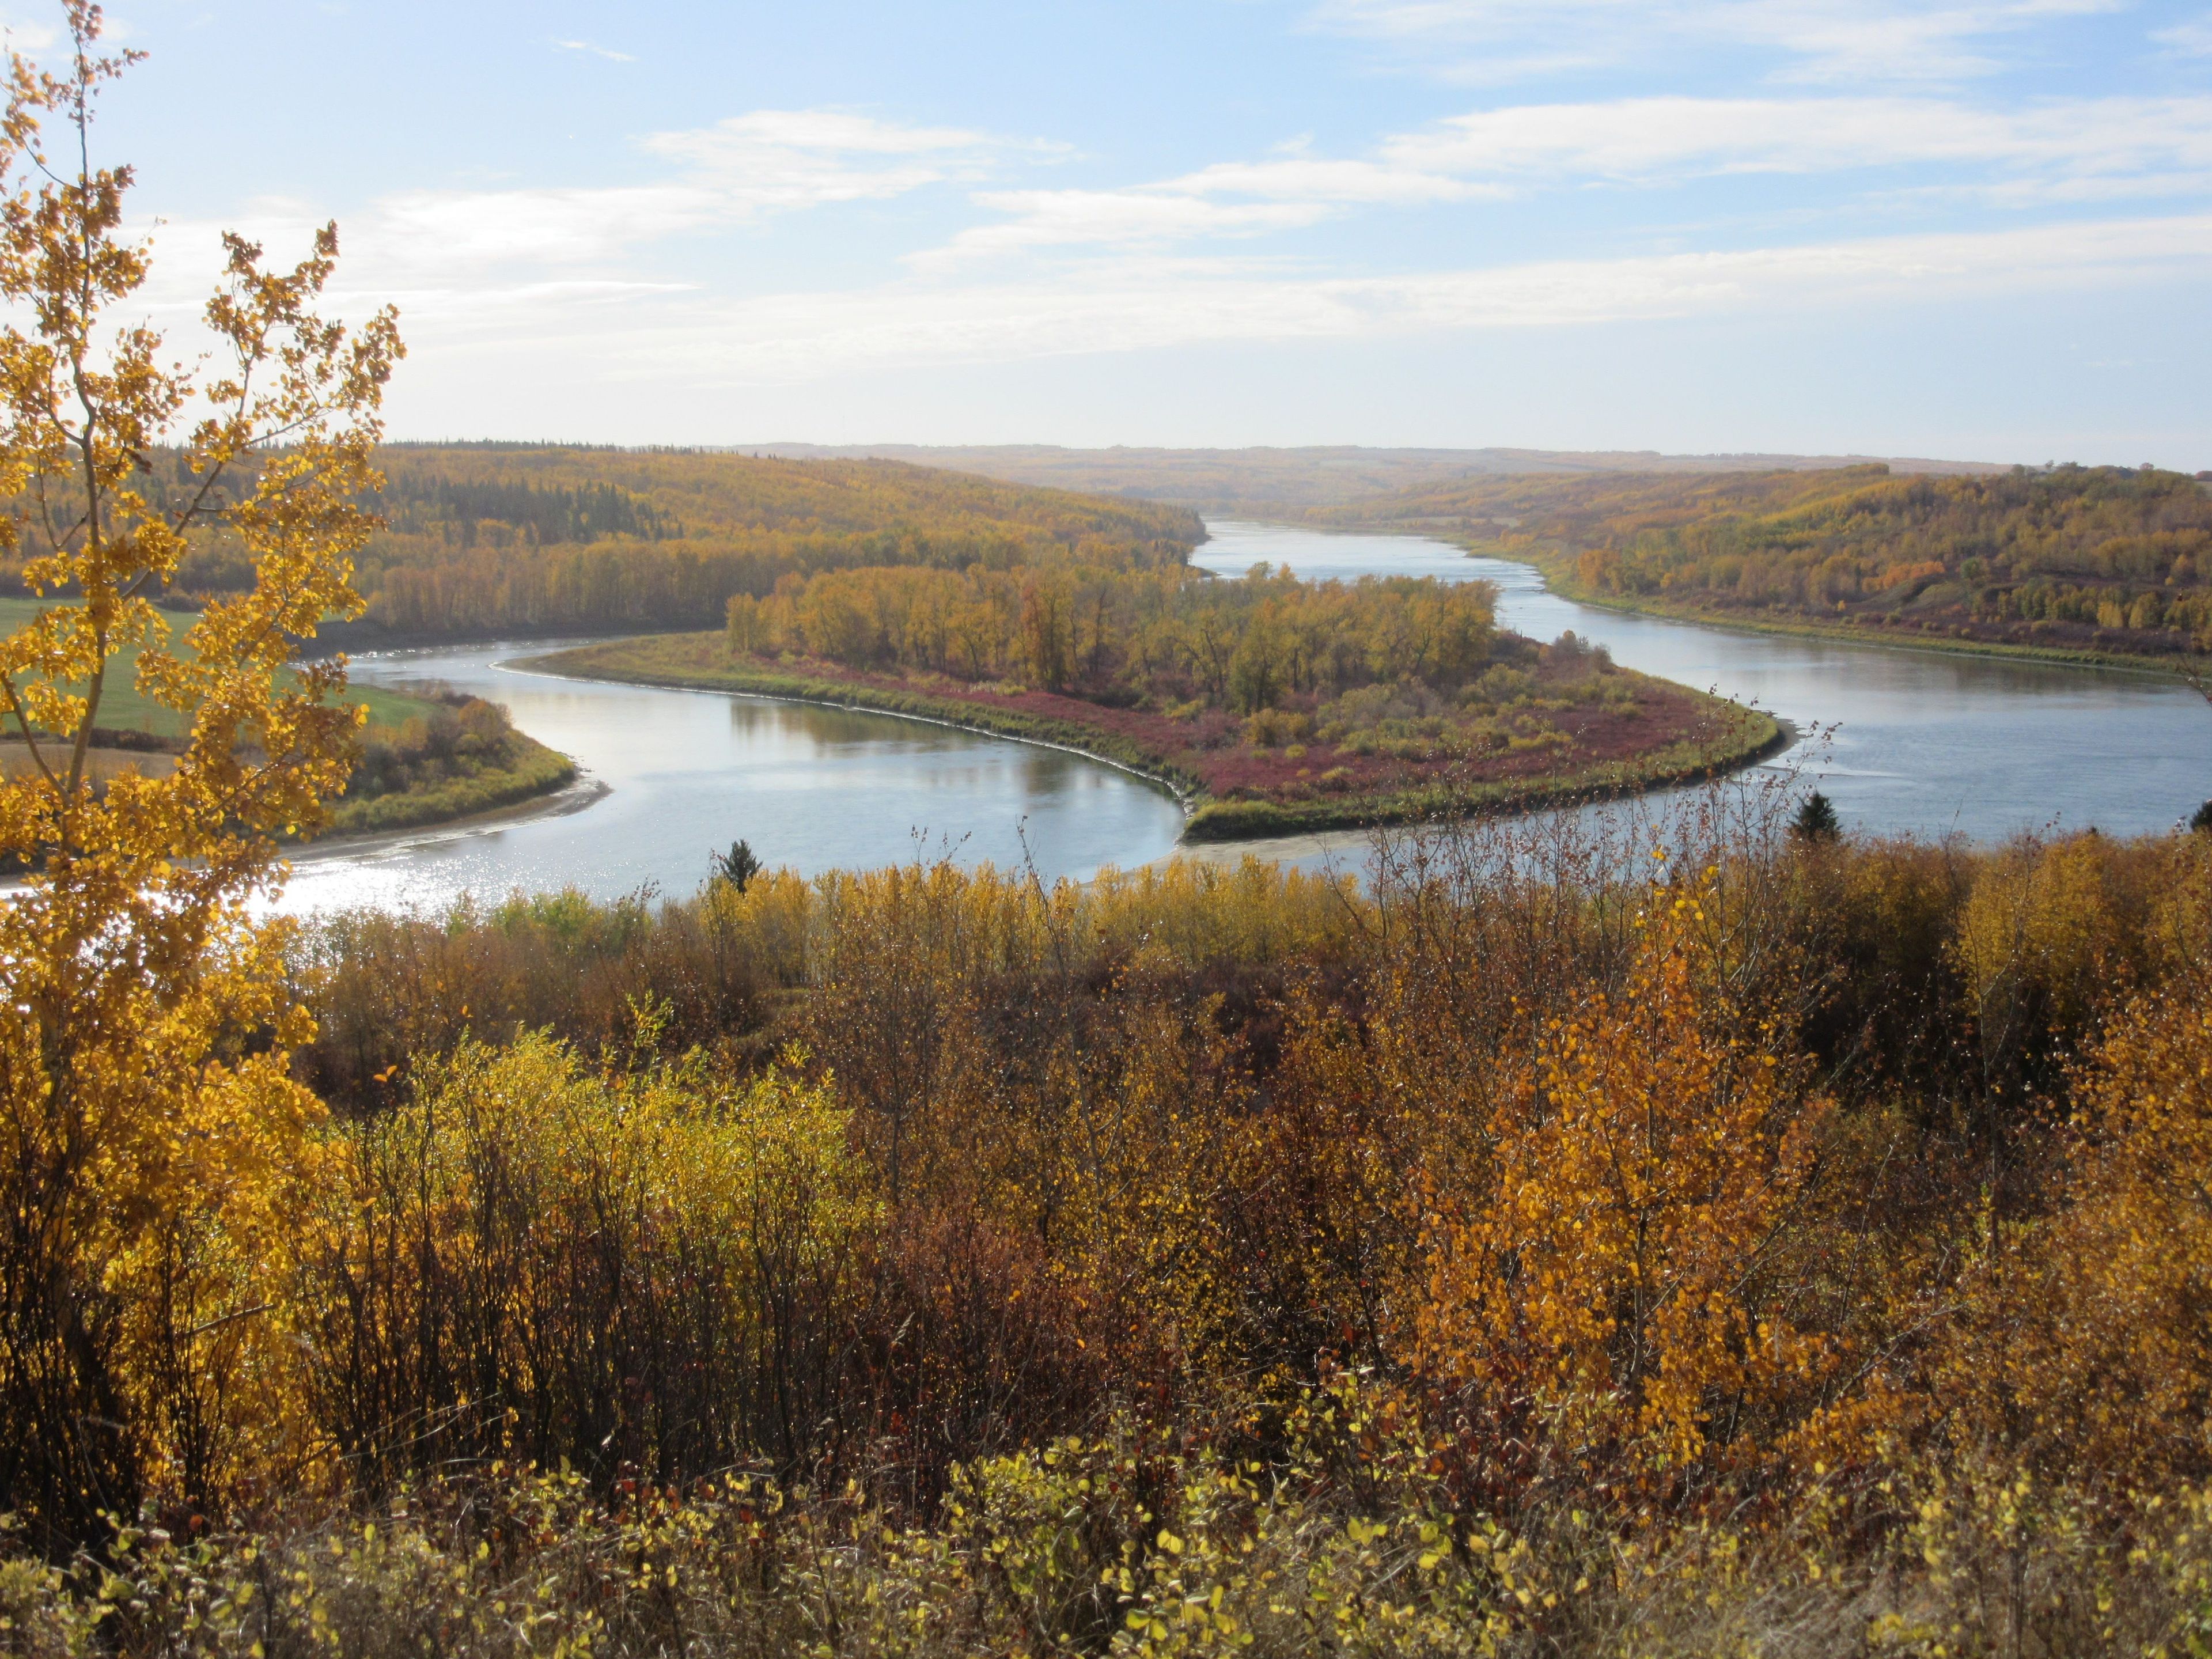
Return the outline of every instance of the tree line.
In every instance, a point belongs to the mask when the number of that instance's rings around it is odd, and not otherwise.
[[[1478,676],[1491,661],[1496,592],[1488,583],[1396,578],[1312,583],[1263,566],[1239,580],[1218,580],[1178,567],[1133,570],[1073,564],[1012,571],[863,568],[783,578],[764,599],[742,594],[729,600],[726,624],[732,651],[753,656],[801,653],[856,668],[925,671],[973,682],[1010,678],[1116,702],[1201,701],[1249,714],[1298,701],[1310,706],[1359,685],[1401,681],[1451,690]]]
[[[1316,511],[1322,520],[1429,526],[1473,541],[1556,556],[1561,569],[1595,594],[1655,599],[1713,611],[1837,619],[1882,627],[1935,628],[1999,641],[2156,653],[2212,651],[2212,484],[2172,471],[2069,465],[1978,476],[1892,477],[1884,466],[1752,474],[1490,479]]]
[[[793,462],[702,452],[636,452],[568,447],[401,445],[377,450],[383,486],[362,494],[358,505],[385,520],[356,557],[356,580],[376,627],[404,635],[581,632],[718,626],[733,594],[768,595],[781,575],[874,565],[1006,568],[1062,562],[1137,568],[1181,564],[1205,532],[1188,509],[1100,499],[885,462]],[[251,550],[221,521],[195,524],[163,598],[183,606],[247,590],[254,579]],[[174,446],[141,453],[133,483],[153,500],[194,500],[202,488],[187,454]],[[16,581],[46,551],[40,515],[23,502],[21,539],[0,574]],[[212,497],[218,507],[250,485],[252,468],[243,468]]]

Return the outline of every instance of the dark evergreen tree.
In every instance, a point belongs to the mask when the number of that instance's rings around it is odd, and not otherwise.
[[[1809,843],[1834,842],[1841,834],[1840,821],[1832,804],[1825,794],[1816,790],[1810,794],[1802,804],[1791,825],[1791,834]]]
[[[739,893],[744,892],[751,879],[763,868],[762,863],[745,840],[740,839],[734,842],[727,852],[710,854],[713,867],[712,880],[728,883]]]

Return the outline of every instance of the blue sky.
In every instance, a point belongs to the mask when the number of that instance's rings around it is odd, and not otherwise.
[[[391,405],[396,433],[643,442],[1359,443],[1849,452],[2212,465],[2212,8],[2091,0],[1176,0],[1176,3],[432,4],[116,0],[117,33],[153,56],[112,98],[102,142],[141,166],[140,212],[160,220],[153,314],[184,334],[225,224],[292,250],[322,217],[341,222],[347,307],[396,300],[413,350]],[[9,0],[15,38],[36,51],[51,18]]]

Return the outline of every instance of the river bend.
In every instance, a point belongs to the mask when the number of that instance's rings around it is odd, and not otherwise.
[[[356,678],[401,690],[441,684],[506,703],[520,729],[574,757],[605,793],[580,809],[310,852],[298,861],[285,908],[445,904],[465,890],[486,896],[574,885],[603,898],[637,890],[686,894],[706,877],[709,851],[743,836],[769,863],[806,871],[878,865],[944,848],[963,862],[1032,863],[1045,880],[1146,863],[1171,850],[1182,822],[1179,806],[1158,787],[1080,756],[890,717],[742,696],[563,681],[505,665],[547,645],[471,646],[357,659]],[[1479,557],[1428,538],[1334,534],[1224,520],[1194,562],[1230,574],[1263,560],[1311,578],[1402,574],[1498,582],[1503,624],[1542,640],[1568,629],[1607,645],[1623,665],[1757,704],[1814,734],[1775,763],[1808,768],[1854,828],[1990,840],[2025,829],[2088,827],[2125,835],[2169,828],[2212,791],[2212,709],[2188,690],[2158,676],[1749,633],[1608,611],[1550,594],[1532,566]]]

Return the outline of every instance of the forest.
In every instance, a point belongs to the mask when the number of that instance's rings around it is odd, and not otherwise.
[[[1082,749],[1169,781],[1194,809],[1184,833],[1199,840],[1398,821],[1474,807],[1597,794],[1728,769],[1771,744],[1779,730],[1767,716],[1619,667],[1570,634],[1547,646],[1496,629],[1491,586],[1409,578],[1310,582],[1262,565],[1233,580],[1176,565],[1137,569],[1065,563],[1006,571],[873,568],[784,578],[767,598],[732,597],[724,632],[623,640],[538,659],[540,666],[592,678],[737,690],[888,708]]]
[[[1109,501],[879,460],[792,461],[712,452],[481,444],[380,447],[375,456],[384,486],[361,498],[382,520],[356,556],[356,579],[368,606],[364,622],[338,628],[330,638],[357,650],[404,639],[720,626],[732,595],[768,596],[782,576],[866,566],[1010,568],[1066,561],[1133,568],[1179,564],[1205,533],[1194,512],[1139,501]],[[196,528],[170,586],[177,603],[198,604],[251,585],[253,562],[240,540],[219,524]],[[175,449],[149,453],[138,486],[150,494],[185,495],[196,486],[187,455]],[[21,592],[20,571],[43,550],[34,527],[0,568],[0,585]]]
[[[2183,659],[2212,653],[2212,482],[2166,471],[2066,465],[1970,476],[1893,477],[1882,466],[1746,474],[1483,479],[1310,511],[1313,522],[1417,531],[1537,560],[1557,585],[1582,595],[1723,620],[1816,624],[1899,637],[2135,658]]]

